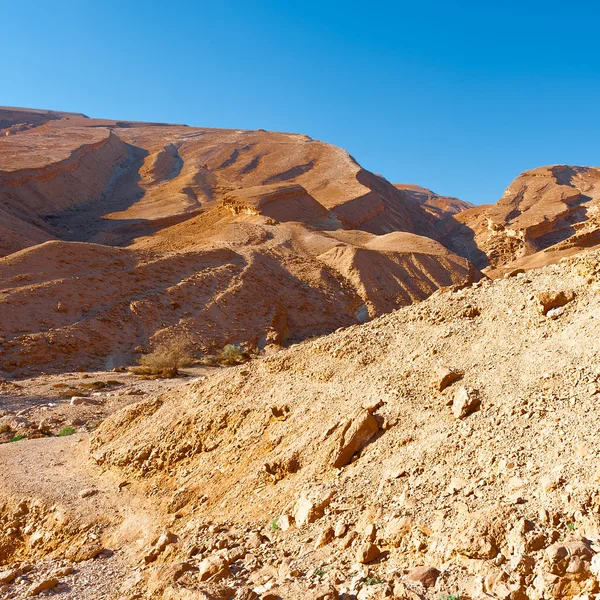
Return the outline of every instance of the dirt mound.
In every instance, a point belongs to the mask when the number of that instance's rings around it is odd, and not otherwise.
[[[509,279],[484,280],[467,289],[441,290],[423,302],[236,368],[218,370],[168,392],[133,403],[102,423],[89,440],[69,445],[55,438],[0,445],[0,455],[7,465],[1,499],[2,556],[18,577],[33,586],[54,576],[68,598],[112,597],[90,583],[100,571],[114,583],[114,593],[125,598],[299,598],[437,598],[451,596],[467,599],[508,598],[536,599],[593,597],[600,588],[600,528],[595,435],[600,419],[597,407],[599,340],[600,253],[593,252]],[[27,471],[33,463],[45,465],[47,482],[33,484]],[[19,599],[30,587],[11,583],[5,589]],[[72,575],[55,575],[69,564],[76,566]]]
[[[2,368],[6,373],[33,373],[40,369],[111,368],[135,362],[139,354],[170,338],[182,337],[189,341],[197,355],[215,354],[227,343],[244,343],[250,348],[281,345],[312,335],[322,334],[423,298],[443,285],[466,284],[478,275],[466,261],[441,248],[414,252],[415,241],[397,247],[389,243],[380,249],[365,249],[341,242],[323,232],[314,232],[310,244],[302,237],[303,227],[231,222],[223,210],[223,219],[216,224],[216,234],[209,246],[177,252],[152,249],[112,248],[93,244],[51,241],[0,259],[0,291],[4,307],[0,315]],[[350,253],[349,261],[326,250],[344,246]],[[234,229],[230,236],[222,229],[225,224]],[[377,236],[363,234],[375,241]]]

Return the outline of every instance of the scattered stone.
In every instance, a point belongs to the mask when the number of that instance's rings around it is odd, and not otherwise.
[[[200,581],[208,581],[206,580],[216,581],[220,580],[229,575],[229,563],[225,557],[219,554],[214,554],[201,561],[199,565],[199,577]]]
[[[357,600],[383,600],[387,598],[391,598],[393,595],[393,591],[389,584],[385,583],[377,584],[364,586],[360,591],[357,596]]]
[[[70,561],[76,563],[90,560],[95,558],[105,551],[105,548],[101,545],[97,543],[91,543],[93,544],[88,544],[78,547],[70,547],[65,553],[65,558]]]
[[[72,566],[67,566],[54,571],[53,576],[58,578],[60,577],[64,577],[70,575],[74,572],[74,567]]]
[[[329,505],[332,499],[333,495],[332,491],[328,487],[321,486],[313,488],[304,494],[297,500],[294,513],[295,522],[297,527],[302,527],[302,526],[313,522],[320,518],[324,513],[325,508]]]
[[[88,488],[81,490],[78,495],[81,499],[85,498],[90,497],[97,494],[99,490],[92,488]]]
[[[365,541],[358,547],[356,551],[355,558],[356,562],[363,564],[369,563],[377,559],[381,555],[381,551],[375,544],[370,541]]]
[[[0,572],[0,584],[9,584],[20,574],[19,570],[15,569],[11,569]]]
[[[422,600],[422,596],[418,594],[410,589],[402,582],[399,582],[394,585],[393,593],[393,597],[398,600]]]
[[[255,549],[261,546],[266,540],[261,534],[257,532],[252,532],[248,537],[246,544],[248,548]]]
[[[315,543],[314,548],[316,550],[328,544],[333,540],[334,536],[334,531],[332,527],[327,527],[318,537]]]
[[[244,587],[238,589],[235,594],[233,600],[259,600],[259,596],[255,593],[251,587],[247,586],[242,586]]]
[[[332,585],[322,584],[311,590],[306,598],[308,600],[338,600],[339,596],[337,589]]]
[[[91,405],[96,405],[98,404],[97,400],[89,397],[81,396],[73,396],[70,401],[70,406]]]
[[[57,586],[59,582],[57,578],[52,577],[33,584],[29,589],[27,595],[31,597],[39,594],[44,591],[52,589]]]
[[[278,519],[277,524],[280,529],[285,532],[285,531],[289,530],[292,526],[293,522],[292,518],[287,514],[282,514]]]
[[[547,317],[551,319],[556,319],[564,313],[565,309],[564,307],[558,307],[556,308],[550,309],[546,314]]]
[[[342,519],[340,519],[336,524],[334,529],[334,533],[335,537],[339,538],[344,536],[346,533],[348,528],[348,524]]]
[[[441,392],[448,387],[453,383],[458,380],[462,377],[462,372],[443,366],[441,366],[436,370],[434,384],[437,389]]]

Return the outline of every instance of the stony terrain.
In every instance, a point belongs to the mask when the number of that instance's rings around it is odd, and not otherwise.
[[[207,129],[92,119],[77,114],[0,108],[0,448],[0,600],[50,596],[67,600],[333,600],[550,600],[600,599],[600,476],[597,438],[600,427],[600,251],[597,247],[598,169],[549,166],[521,174],[495,206],[474,206],[415,185],[394,185],[362,168],[346,152],[302,135]],[[130,367],[152,350],[179,341],[192,357],[176,378],[164,379]],[[224,367],[223,346],[234,341],[244,349],[243,364]]]
[[[6,565],[4,598],[23,598],[45,580],[63,598],[443,598],[593,598],[600,590],[600,510],[597,433],[600,422],[599,315],[600,253],[591,252],[539,270],[464,288],[445,288],[422,303],[237,367],[212,369],[164,393],[151,394],[108,417],[89,434],[27,440],[0,446],[4,475],[0,560]]]

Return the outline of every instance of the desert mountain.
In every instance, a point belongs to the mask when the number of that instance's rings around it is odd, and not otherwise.
[[[512,183],[496,205],[475,206],[415,185],[395,185],[364,169],[345,151],[302,135],[93,119],[77,113],[1,108],[0,121],[0,600],[53,596],[67,600],[596,600],[600,595],[600,505],[598,460],[600,323],[599,169],[555,165],[525,172]],[[192,364],[182,369],[186,379],[160,380],[126,368],[149,350],[180,339],[191,346]],[[246,344],[245,364],[226,368],[198,358],[215,354],[230,342]]]
[[[33,372],[37,369],[112,368],[135,360],[134,350],[146,350],[166,339],[185,336],[199,353],[210,353],[230,342],[262,347],[325,333],[369,318],[425,298],[441,286],[468,284],[479,277],[478,270],[435,240],[435,218],[423,208],[421,200],[401,191],[382,178],[363,169],[345,151],[303,135],[194,128],[184,126],[90,119],[82,115],[0,108],[0,238],[1,370],[11,373]]]
[[[492,276],[519,268],[529,269],[546,265],[590,247],[600,245],[600,235],[598,214],[600,205],[600,170],[595,168],[557,165],[524,172],[509,186],[497,204],[477,207],[460,213],[445,220],[441,226],[439,239],[449,248],[465,257]]]
[[[395,184],[396,189],[404,193],[407,197],[418,201],[427,212],[438,219],[449,215],[453,215],[458,213],[476,207],[472,204],[454,197],[440,195],[424,187],[412,184]]]

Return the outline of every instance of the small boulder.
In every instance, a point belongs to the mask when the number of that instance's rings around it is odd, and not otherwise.
[[[96,405],[99,403],[95,399],[83,396],[73,396],[70,401],[70,406]]]
[[[206,580],[217,581],[228,576],[230,572],[229,567],[229,563],[225,557],[219,554],[213,554],[200,562],[199,567],[199,577],[200,581],[208,581]]]
[[[422,595],[418,594],[410,589],[402,582],[397,582],[394,586],[393,593],[393,597],[398,600],[422,600]]]
[[[381,554],[380,549],[373,543],[369,541],[365,541],[358,547],[356,552],[355,557],[356,562],[363,564],[369,563],[377,559]]]
[[[74,567],[69,565],[58,569],[53,572],[51,576],[59,578],[67,576],[73,574],[74,570]]]
[[[90,560],[95,558],[105,551],[105,548],[101,545],[97,543],[91,543],[93,544],[88,544],[78,547],[70,547],[65,554],[65,558],[70,561],[76,563]]]
[[[251,549],[255,549],[260,547],[267,539],[257,532],[252,532],[248,537],[246,543],[247,547]]]
[[[301,527],[306,524],[314,522],[322,516],[323,516],[325,508],[329,505],[333,496],[332,491],[328,488],[324,486],[319,486],[312,489],[305,493],[297,500],[294,512],[295,523],[297,527]]]
[[[467,388],[461,385],[456,391],[453,398],[452,407],[452,411],[456,419],[463,419],[480,408],[480,400],[478,391],[471,388]]]
[[[437,368],[435,373],[434,386],[441,392],[448,387],[453,383],[458,380],[462,377],[462,372],[449,368],[445,366],[441,366]]]
[[[357,600],[386,600],[384,599],[395,597],[390,585],[386,583],[379,584],[375,584],[364,586],[356,596]]]
[[[277,523],[278,526],[281,531],[286,531],[290,529],[293,523],[293,521],[288,514],[283,514],[278,518]]]
[[[323,584],[318,586],[309,592],[308,596],[304,596],[309,600],[338,600],[339,596],[336,588],[332,585]]]
[[[546,548],[546,556],[551,566],[550,572],[556,575],[583,573],[582,572],[588,571],[594,553],[591,549],[589,541],[583,538],[574,538],[568,541],[558,542]]]
[[[440,573],[440,572],[437,568],[428,566],[421,566],[412,569],[406,576],[407,581],[419,583],[425,587],[429,588],[434,586]]]
[[[538,303],[538,308],[542,315],[547,315],[550,310],[565,306],[567,304],[575,299],[575,293],[569,290],[568,291],[552,292],[542,292],[537,294],[536,296]]]
[[[334,528],[334,536],[338,538],[342,537],[346,534],[348,527],[347,523],[343,519],[339,519]]]
[[[557,319],[560,316],[564,313],[565,309],[564,307],[559,307],[551,309],[546,313],[546,317],[553,320]]]
[[[19,575],[19,571],[16,569],[11,569],[0,572],[0,584],[9,584]]]
[[[333,540],[334,536],[334,531],[332,527],[328,527],[321,532],[316,541],[314,547],[315,550],[327,545]]]
[[[59,582],[57,578],[53,577],[32,584],[27,593],[27,595],[31,597],[39,594],[44,591],[52,589],[57,586]]]
[[[368,410],[360,409],[353,419],[347,422],[339,435],[337,446],[333,452],[332,459],[332,463],[335,468],[340,468],[350,463],[353,457],[375,434],[379,429],[379,423]]]

